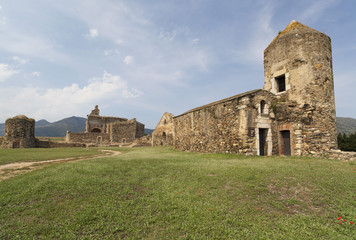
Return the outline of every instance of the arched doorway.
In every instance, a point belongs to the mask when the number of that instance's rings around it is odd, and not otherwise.
[[[102,131],[98,128],[95,128],[90,131],[93,133],[99,133]]]

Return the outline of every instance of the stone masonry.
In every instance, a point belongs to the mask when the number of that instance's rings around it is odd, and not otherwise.
[[[174,134],[173,121],[173,117],[174,117],[171,113],[165,112],[160,121],[152,134],[152,142],[153,146],[172,146],[173,144]]]
[[[331,42],[328,36],[296,21],[292,21],[269,45],[264,52],[264,65],[265,79],[263,89],[255,90],[240,94],[190,110],[180,115],[173,117],[173,124],[164,127],[161,121],[165,118],[166,112],[155,129],[157,137],[153,137],[154,145],[162,145],[162,133],[172,132],[173,144],[174,148],[179,150],[205,152],[228,152],[249,155],[294,155],[331,156],[342,155],[337,149],[336,119],[332,63]]]
[[[125,118],[115,117],[99,116],[100,111],[97,105],[95,107],[87,117],[85,133],[77,133],[67,132],[66,138],[66,142],[71,143],[81,143],[99,145],[123,144],[128,143],[132,143],[136,139],[140,138],[144,136],[144,124],[137,122],[135,118],[130,120]]]
[[[3,148],[32,148],[36,147],[35,128],[35,120],[27,117],[23,115],[20,115],[15,117],[7,119],[5,123],[5,130],[4,139],[2,145]]]

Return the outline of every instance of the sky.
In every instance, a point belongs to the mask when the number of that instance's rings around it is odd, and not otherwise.
[[[177,115],[196,107],[254,89],[262,89],[264,84],[263,51],[278,33],[294,19],[330,36],[332,41],[335,93],[337,116],[356,118],[355,90],[356,86],[356,2],[352,0],[165,0],[61,0],[57,1],[39,0],[0,0],[0,123],[4,123],[7,118],[23,114],[36,120],[45,119],[52,122],[73,116],[86,117],[97,104],[102,116],[116,116],[130,119],[135,118],[149,128],[155,128],[165,111]]]

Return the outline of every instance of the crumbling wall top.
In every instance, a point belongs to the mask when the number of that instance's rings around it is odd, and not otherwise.
[[[100,109],[99,111],[98,105],[95,105],[94,111],[93,109],[90,114],[91,116],[95,115],[93,116],[99,116]]]

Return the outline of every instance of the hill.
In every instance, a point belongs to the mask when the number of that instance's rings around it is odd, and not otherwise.
[[[341,117],[337,117],[337,125],[338,133],[344,134],[344,133],[348,135],[356,132],[356,119],[352,118]]]
[[[65,136],[67,131],[76,132],[84,132],[85,128],[86,118],[76,117],[72,117],[66,118],[59,121],[52,123],[47,122],[49,121],[44,120],[40,120],[36,122],[35,135],[39,137],[63,137]]]

